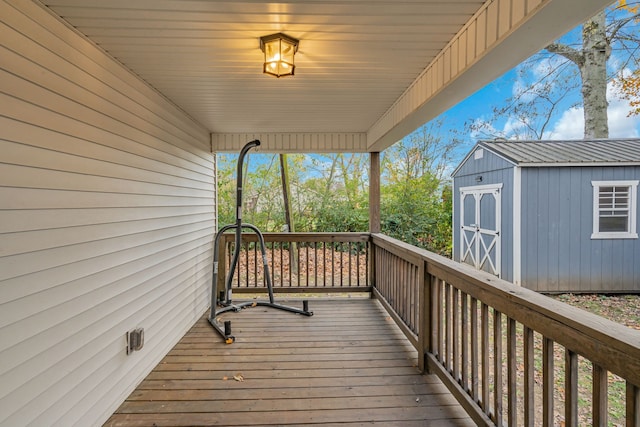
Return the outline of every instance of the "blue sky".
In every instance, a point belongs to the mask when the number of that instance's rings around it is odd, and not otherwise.
[[[442,114],[430,124],[439,121],[443,124],[440,131],[443,138],[447,138],[450,130],[457,130],[459,135],[464,141],[459,150],[461,156],[467,153],[478,139],[486,138],[486,135],[479,135],[469,131],[465,126],[468,122],[490,122],[489,128],[493,135],[501,135],[512,139],[517,132],[517,124],[507,115],[496,118],[493,113],[493,107],[500,107],[520,88],[532,83],[537,77],[536,70],[556,65],[563,60],[560,56],[542,53],[526,65],[525,73],[518,72],[520,66],[511,70],[462,102]],[[559,109],[552,117],[544,139],[579,139],[583,138],[584,124],[581,96],[578,86],[561,104]],[[629,107],[627,100],[620,99],[616,86],[610,82],[607,89],[610,138],[625,137],[640,138],[640,116],[628,117]],[[629,72],[627,68],[622,69],[621,65],[627,57],[624,49],[614,46],[613,52],[608,65],[609,73]],[[563,36],[560,41],[576,47],[580,46],[581,39],[580,26]],[[629,27],[633,26],[632,31],[638,31],[639,22],[632,22]],[[578,69],[572,64],[566,68]],[[628,12],[616,12],[623,15]]]

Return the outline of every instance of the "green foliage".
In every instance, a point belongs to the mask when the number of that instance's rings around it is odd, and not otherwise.
[[[381,203],[382,229],[386,234],[412,244],[447,256],[451,255],[451,186],[442,180],[450,155],[458,141],[443,142],[432,137],[435,124],[424,127],[404,140],[385,151],[382,158]],[[291,193],[292,213],[296,231],[309,232],[363,232],[369,230],[368,154],[354,154],[341,153],[307,156],[287,155]],[[243,222],[252,223],[264,231],[283,231],[285,222],[281,179],[277,155],[250,153],[245,160]],[[218,155],[219,222],[220,226],[235,222],[235,194],[237,155]]]
[[[304,208],[301,213],[299,230],[315,232],[360,232],[368,230],[368,178],[365,174],[368,169],[367,165],[368,155],[339,153],[335,154],[313,156],[310,160],[307,173],[314,176],[306,180],[301,186],[301,193],[305,194],[304,201]]]
[[[422,248],[450,257],[452,248],[452,211],[451,184],[444,181],[443,176],[450,161],[451,154],[460,142],[455,138],[446,142],[434,137],[434,129],[440,124],[436,123],[421,128],[409,137],[385,151],[382,164],[384,180],[381,190],[381,205],[382,231],[390,236]]]
[[[382,230],[385,234],[416,246],[450,257],[452,248],[452,237],[451,233],[452,221],[451,186],[447,185],[440,187],[438,182],[433,177],[425,176],[420,178],[385,186],[381,204],[382,218]]]
[[[243,174],[243,222],[254,224],[264,231],[281,231],[284,223],[284,214],[280,178],[278,168],[277,155],[250,153],[245,159],[245,170]],[[238,155],[218,155],[218,208],[219,226],[235,223],[237,164]]]
[[[368,206],[358,209],[353,207],[347,202],[339,202],[331,206],[313,212],[313,216],[314,220],[309,231],[316,232],[363,232],[368,230]]]

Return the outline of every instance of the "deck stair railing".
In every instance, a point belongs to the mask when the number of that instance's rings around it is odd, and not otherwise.
[[[625,425],[629,427],[640,427],[640,332],[504,281],[496,277],[380,234],[356,233],[265,233],[275,292],[315,293],[320,292],[373,292],[421,355],[418,359],[420,370],[437,374],[478,425],[532,426]],[[244,236],[238,275],[234,279],[234,292],[262,292],[263,284],[253,236]],[[228,258],[233,243],[231,239],[221,246],[221,260]]]

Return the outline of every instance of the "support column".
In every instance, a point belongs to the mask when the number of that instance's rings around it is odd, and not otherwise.
[[[380,152],[370,152],[370,159],[369,182],[369,233],[380,233],[381,229],[380,204]]]

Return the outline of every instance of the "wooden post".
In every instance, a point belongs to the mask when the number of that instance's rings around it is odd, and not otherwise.
[[[380,222],[380,152],[371,152],[370,157],[369,184],[369,233],[380,233],[381,229]],[[376,267],[375,263],[376,257],[376,248],[371,240],[369,266],[370,280],[369,286],[376,287]],[[373,291],[370,296],[374,297]]]
[[[428,365],[426,362],[426,356],[430,349],[430,336],[431,332],[430,317],[431,316],[430,297],[431,293],[430,286],[431,277],[426,270],[426,262],[423,261],[418,269],[418,278],[421,280],[418,297],[419,301],[418,305],[419,313],[418,340],[417,351],[418,349],[418,364],[419,370],[423,373],[428,373]]]
[[[369,229],[370,233],[380,233],[381,229],[380,204],[380,152],[371,152],[370,157],[369,184]]]

